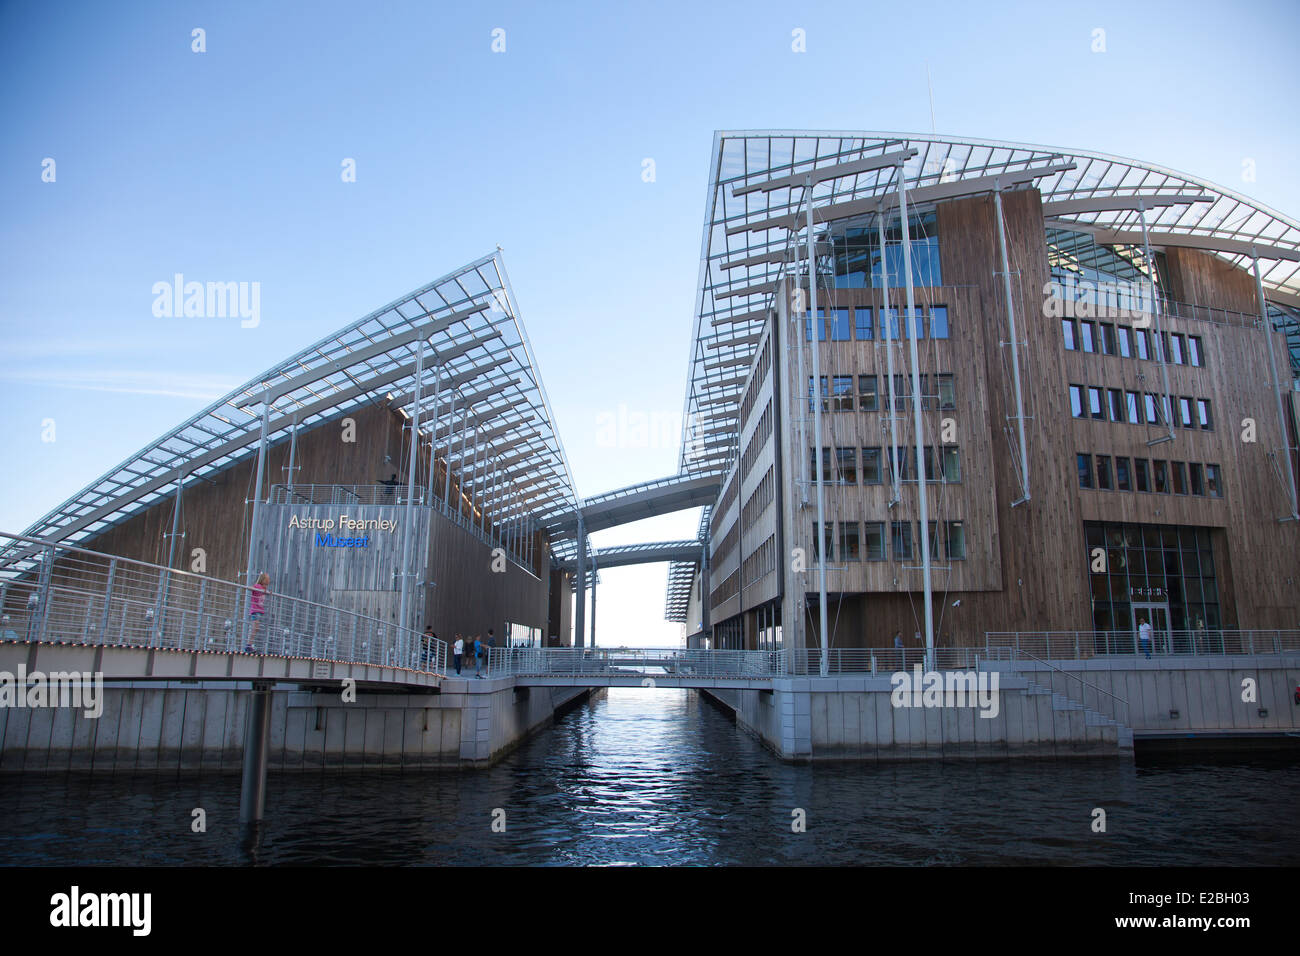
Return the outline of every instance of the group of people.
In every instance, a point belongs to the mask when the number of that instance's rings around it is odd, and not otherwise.
[[[495,643],[494,629],[488,628],[488,638],[485,644],[480,635],[475,635],[469,643],[469,653],[474,657],[477,678],[483,678],[482,671],[487,664],[489,652]],[[466,650],[466,642],[461,633],[457,631],[452,649],[454,667],[457,675],[461,674],[464,655]]]

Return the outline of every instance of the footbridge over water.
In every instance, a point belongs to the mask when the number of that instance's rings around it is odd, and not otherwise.
[[[703,542],[667,542],[632,545],[602,550],[593,558],[588,549],[587,535],[593,532],[691,508],[712,505],[720,489],[720,476],[711,474],[680,474],[627,486],[584,499],[577,510],[559,515],[547,528],[553,535],[576,536],[577,546],[576,557],[565,563],[565,567],[584,570],[577,575],[577,593],[575,605],[575,644],[582,648],[586,642],[586,593],[589,577],[596,568],[662,561],[685,561],[699,559],[707,569],[707,553]]]

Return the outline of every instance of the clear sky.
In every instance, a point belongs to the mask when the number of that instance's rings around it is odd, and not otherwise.
[[[0,355],[0,530],[19,531],[109,468],[276,361],[432,279],[501,246],[581,496],[675,472],[712,131],[755,127],[926,131],[1111,152],[1205,177],[1293,216],[1300,213],[1295,52],[1300,4],[1278,3],[867,4],[863,3],[252,3],[52,3],[0,1]],[[603,572],[597,615],[598,643],[676,643],[681,629],[662,620],[666,565]],[[155,318],[151,288],[177,273],[202,281],[259,281],[261,321]],[[596,545],[694,536],[699,512],[687,512],[593,535]],[[603,425],[621,409],[672,426],[611,450]],[[343,160],[355,160],[356,182],[342,182]],[[807,52],[792,51],[793,30],[804,30]],[[206,52],[192,51],[194,28],[204,29]],[[495,29],[504,30],[505,52],[492,51]],[[41,179],[46,158],[55,160],[53,183]],[[643,180],[643,160],[654,159],[655,181]]]

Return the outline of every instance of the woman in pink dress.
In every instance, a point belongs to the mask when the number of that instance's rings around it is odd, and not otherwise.
[[[265,601],[269,593],[269,573],[263,572],[259,576],[250,596],[250,618],[253,622],[248,645],[244,650],[248,653],[253,653],[255,648],[254,644],[262,619],[265,615]]]

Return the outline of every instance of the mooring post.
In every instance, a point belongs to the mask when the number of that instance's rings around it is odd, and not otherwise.
[[[260,822],[264,815],[268,757],[271,702],[271,682],[258,680],[253,682],[245,726],[240,808],[240,823]]]

